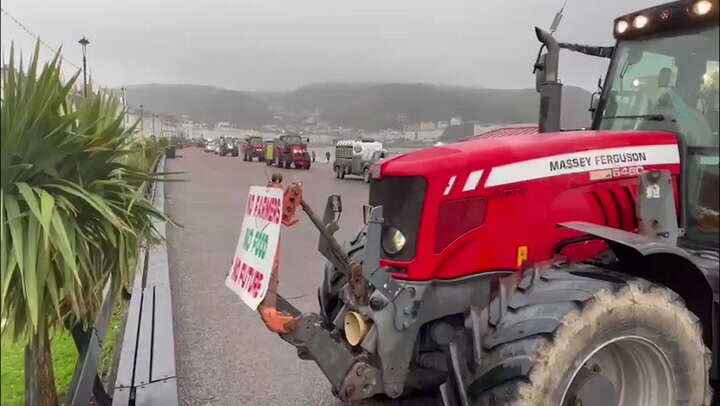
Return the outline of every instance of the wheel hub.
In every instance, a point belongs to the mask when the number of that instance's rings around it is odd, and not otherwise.
[[[584,366],[578,373],[569,390],[567,400],[563,406],[603,406],[616,405],[618,402],[618,397],[616,389],[610,380],[601,374],[599,368],[595,368],[591,369]]]

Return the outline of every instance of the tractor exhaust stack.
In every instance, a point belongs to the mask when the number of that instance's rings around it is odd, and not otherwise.
[[[547,50],[544,54],[541,49],[534,67],[534,72],[536,76],[536,89],[540,94],[539,125],[539,132],[556,132],[561,130],[560,123],[561,113],[562,84],[558,78],[559,54],[560,47],[558,43],[551,34],[537,27],[535,29],[537,38]]]

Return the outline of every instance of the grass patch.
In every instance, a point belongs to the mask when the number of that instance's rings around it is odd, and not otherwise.
[[[0,345],[0,406],[24,406],[24,347],[4,339]],[[74,342],[69,332],[63,331],[55,334],[51,342],[55,380],[60,398],[67,394],[74,372],[78,357]],[[99,372],[105,383],[113,370],[116,343],[119,346],[118,337],[127,309],[127,302],[119,297],[113,305],[113,309],[105,340],[103,344]]]
[[[24,346],[13,343],[8,340],[3,340],[0,344],[0,403],[4,406],[24,406]],[[71,382],[78,356],[73,339],[69,333],[64,331],[54,335],[51,343],[55,380],[59,394],[65,394]]]
[[[103,343],[99,371],[100,375],[105,383],[108,384],[108,380],[112,373],[115,361],[116,346],[122,345],[118,340],[118,336],[121,330],[121,326],[124,321],[128,306],[128,302],[119,296],[113,303],[113,308],[105,339]]]

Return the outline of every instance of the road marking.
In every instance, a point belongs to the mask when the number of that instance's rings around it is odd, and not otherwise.
[[[467,179],[462,190],[463,192],[475,190],[476,189],[481,178],[483,173],[483,169],[474,171],[469,174]]]

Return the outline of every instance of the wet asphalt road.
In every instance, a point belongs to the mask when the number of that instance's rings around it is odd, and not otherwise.
[[[192,147],[178,150],[178,158],[167,160],[166,170],[187,172],[179,176],[188,181],[166,184],[166,211],[182,228],[169,227],[167,235],[173,296],[176,360],[181,405],[340,405],[330,392],[330,386],[314,362],[298,360],[294,348],[266,330],[257,314],[249,308],[232,292],[224,286],[224,279],[230,265],[240,230],[249,185],[265,185],[271,172],[283,172],[285,183],[302,180],[305,200],[320,214],[324,208],[326,197],[333,192],[342,195],[344,210],[338,234],[341,241],[355,234],[362,221],[361,208],[367,202],[368,186],[359,178],[336,180],[327,163],[317,163],[309,170],[268,168],[264,163],[250,163],[236,157],[220,157]],[[300,213],[300,223],[290,228],[284,228],[281,237],[280,292],[303,311],[318,311],[316,290],[322,278],[323,259],[317,251],[317,232],[304,214]]]

